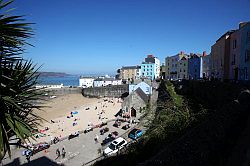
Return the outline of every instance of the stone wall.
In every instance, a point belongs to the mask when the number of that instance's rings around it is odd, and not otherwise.
[[[129,91],[128,86],[129,85],[112,85],[114,86],[97,87],[90,88],[86,88],[82,89],[82,92],[83,96],[94,97],[121,97],[122,94]]]
[[[131,92],[133,93],[129,93],[131,94],[125,98],[122,104],[122,109],[125,110],[127,109],[127,111],[130,111],[132,107],[136,110],[137,115],[138,115],[139,117],[141,112],[139,111],[146,107],[147,103],[144,102],[136,92]]]

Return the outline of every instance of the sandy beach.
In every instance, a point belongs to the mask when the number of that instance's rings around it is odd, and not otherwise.
[[[49,141],[55,137],[61,138],[73,133],[83,130],[87,128],[89,124],[95,124],[93,125],[99,124],[108,120],[115,118],[115,114],[120,110],[121,106],[120,100],[116,98],[91,98],[83,97],[82,94],[66,94],[56,98],[50,99],[43,105],[47,107],[45,107],[41,110],[35,110],[36,114],[47,120],[42,122],[39,128],[41,133],[35,142],[33,140],[32,143],[36,143],[45,141]],[[44,130],[47,126],[48,130]]]

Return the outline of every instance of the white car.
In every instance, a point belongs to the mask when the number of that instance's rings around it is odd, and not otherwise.
[[[118,151],[119,150],[123,148],[127,145],[127,141],[121,137],[118,138],[113,141],[112,142],[104,151],[104,155],[111,155],[117,153]]]

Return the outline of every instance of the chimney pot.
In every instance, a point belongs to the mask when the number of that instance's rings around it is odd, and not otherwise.
[[[206,56],[206,51],[203,51],[203,56]]]

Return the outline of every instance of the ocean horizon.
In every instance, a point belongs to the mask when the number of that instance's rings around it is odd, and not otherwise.
[[[81,76],[75,75],[68,75],[66,76],[59,77],[57,76],[40,76],[37,81],[39,85],[56,85],[63,84],[65,86],[79,86],[79,77]]]

